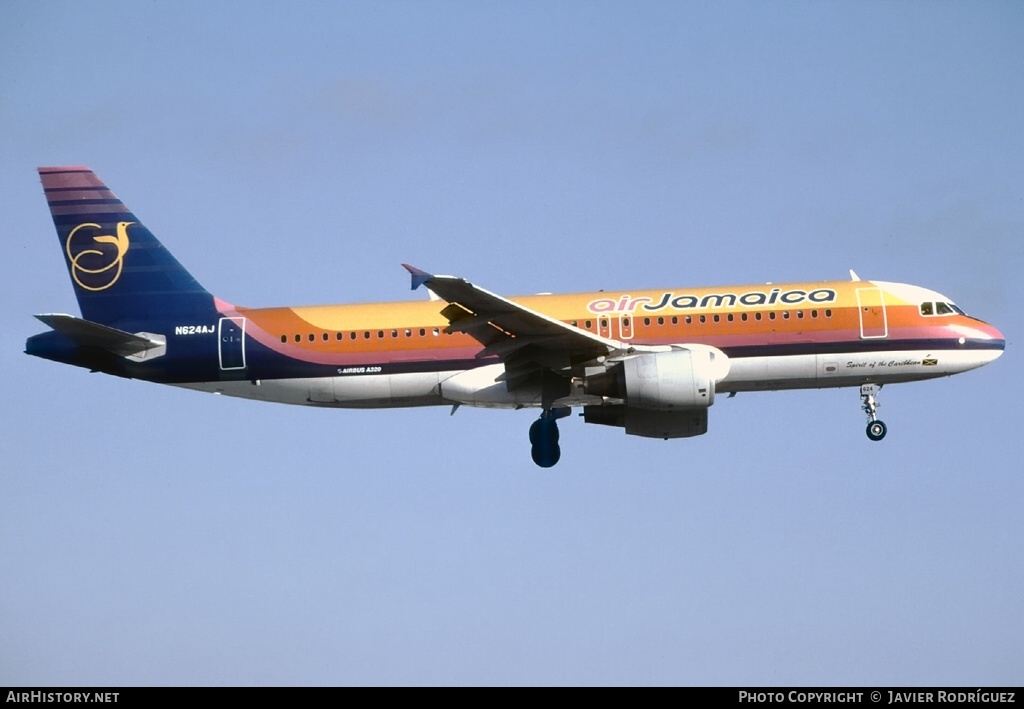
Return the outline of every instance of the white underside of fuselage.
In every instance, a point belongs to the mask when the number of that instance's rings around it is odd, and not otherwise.
[[[522,388],[510,393],[503,382],[495,380],[505,369],[499,364],[467,371],[390,374],[367,374],[317,378],[200,382],[176,385],[199,391],[277,403],[344,408],[386,408],[459,404],[490,408],[542,407],[541,391]],[[718,393],[860,386],[865,383],[884,384],[914,381],[947,376],[983,366],[1002,354],[997,350],[928,351],[908,350],[886,352],[732,358],[728,376],[715,385]],[[574,380],[571,394],[553,402],[554,406],[600,405],[609,401],[584,394],[581,382]],[[458,386],[450,385],[446,392],[445,383],[458,375]]]

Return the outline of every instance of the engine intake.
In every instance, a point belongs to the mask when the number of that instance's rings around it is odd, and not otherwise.
[[[590,395],[622,399],[627,407],[648,410],[669,411],[704,408],[710,407],[714,403],[716,369],[711,349],[681,349],[665,352],[640,354],[606,368],[588,370],[584,385],[585,392]]]

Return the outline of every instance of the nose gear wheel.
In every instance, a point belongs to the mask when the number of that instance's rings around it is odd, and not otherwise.
[[[861,408],[867,416],[868,420],[866,430],[866,434],[869,439],[873,441],[879,441],[883,439],[887,432],[887,428],[886,424],[877,418],[877,410],[881,405],[878,399],[878,394],[881,389],[881,384],[877,387],[873,384],[865,384],[860,387]]]

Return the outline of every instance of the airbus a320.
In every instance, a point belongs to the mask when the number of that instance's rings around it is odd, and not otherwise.
[[[558,420],[580,407],[585,422],[620,428],[628,435],[667,439],[704,435],[715,397],[739,392],[856,386],[871,440],[882,440],[888,428],[876,415],[882,385],[942,377],[977,368],[998,358],[1006,348],[1003,333],[962,311],[949,297],[916,285],[858,279],[835,281],[503,297],[456,276],[436,275],[406,264],[413,288],[426,287],[432,296],[421,301],[296,307],[246,308],[217,298],[207,291],[89,168],[74,166],[39,168],[43,188],[82,315],[36,314],[51,330],[27,339],[27,354],[109,374],[255,400],[332,408],[369,408],[441,405],[540,410],[528,431],[533,461],[546,468],[560,459]]]

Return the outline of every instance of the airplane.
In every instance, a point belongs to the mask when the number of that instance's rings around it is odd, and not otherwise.
[[[991,363],[1003,353],[1006,339],[998,329],[965,313],[943,294],[915,285],[860,279],[851,269],[850,280],[504,297],[458,277],[433,274],[406,264],[413,290],[425,286],[431,298],[421,301],[297,307],[246,308],[219,299],[206,290],[88,167],[40,167],[38,171],[82,316],[57,313],[35,315],[52,330],[28,338],[25,353],[107,374],[256,400],[333,408],[370,408],[442,405],[516,409],[531,407],[541,411],[528,430],[533,462],[547,469],[560,460],[558,421],[580,406],[584,422],[621,428],[629,435],[667,439],[704,435],[716,395],[792,389],[858,387],[869,440],[881,441],[888,429],[876,414],[883,385],[949,376]]]

